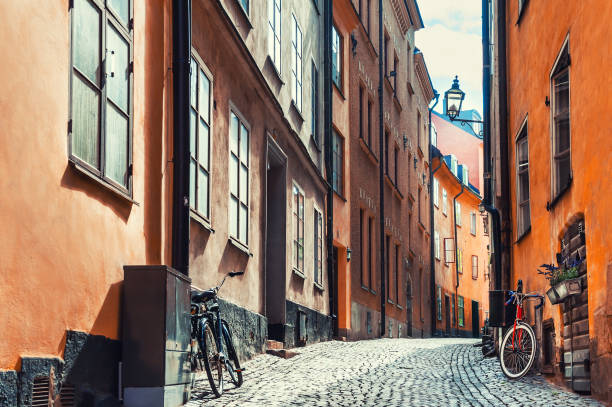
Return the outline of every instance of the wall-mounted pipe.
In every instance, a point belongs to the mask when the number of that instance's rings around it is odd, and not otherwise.
[[[383,41],[384,37],[383,14],[383,0],[379,0],[379,70],[379,84],[378,88],[379,104],[379,179],[380,233],[381,280],[381,286],[380,290],[381,296],[381,328],[380,337],[385,336],[386,287],[385,262],[385,231],[384,224],[385,220],[384,199],[384,171],[385,167],[384,140],[383,103],[384,96],[383,93],[383,82],[384,78],[383,71],[383,58],[387,57],[384,53]]]
[[[172,7],[173,63],[173,161],[172,250],[172,267],[186,275],[189,275],[189,224],[190,220],[189,207],[189,174],[190,154],[188,141],[190,132],[189,116],[190,96],[189,90],[190,80],[191,34],[191,0],[173,0]]]

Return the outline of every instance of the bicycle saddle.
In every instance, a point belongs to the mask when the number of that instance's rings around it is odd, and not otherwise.
[[[196,290],[192,290],[191,295],[191,302],[194,303],[199,303],[207,301],[215,297],[216,294],[214,290],[210,289],[208,290],[200,291]]]

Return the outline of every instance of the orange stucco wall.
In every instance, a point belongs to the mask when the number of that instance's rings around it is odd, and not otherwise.
[[[612,400],[611,364],[612,357],[612,254],[610,250],[612,214],[609,209],[609,202],[612,179],[608,174],[609,163],[612,158],[612,124],[607,118],[612,108],[609,92],[612,87],[612,77],[609,73],[612,51],[611,30],[609,22],[612,18],[612,3],[606,0],[595,0],[588,2],[566,2],[563,7],[550,7],[542,2],[530,2],[519,23],[515,24],[518,15],[517,2],[507,2],[508,111],[508,132],[512,228],[516,241],[516,174],[515,139],[523,122],[527,118],[529,150],[531,231],[512,246],[512,285],[522,278],[527,290],[545,291],[549,283],[535,271],[540,264],[555,261],[555,253],[560,251],[560,238],[577,215],[583,215],[585,220],[588,290],[589,332],[591,340],[591,388],[594,393]],[[546,207],[551,198],[551,109],[544,104],[545,98],[551,98],[550,73],[564,41],[569,34],[570,71],[571,160],[573,183],[549,212]],[[543,311],[543,319],[553,318],[556,331],[556,346],[561,347],[562,337],[558,328],[562,325],[560,306],[553,306],[546,300]]]
[[[168,75],[170,35],[168,2],[135,1],[134,56],[133,203],[74,170],[68,163],[67,129],[69,100],[70,54],[70,22],[68,0],[48,2],[29,1],[0,3],[0,15],[12,23],[0,25],[0,52],[7,57],[0,67],[0,172],[0,296],[2,306],[0,310],[0,369],[16,369],[20,355],[58,356],[63,350],[66,329],[80,330],[117,339],[119,335],[119,316],[123,266],[129,264],[157,264],[168,261],[166,244],[168,225],[166,205],[160,198],[161,191],[169,187],[166,144],[168,137]]]

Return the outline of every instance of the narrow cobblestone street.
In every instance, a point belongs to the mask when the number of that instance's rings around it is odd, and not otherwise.
[[[239,390],[226,383],[226,391],[221,398],[215,400],[209,389],[205,375],[199,380],[191,402],[187,406],[394,406],[600,406],[595,400],[572,393],[548,383],[543,377],[531,374],[519,381],[510,381],[502,373],[496,358],[483,359],[480,348],[473,347],[474,340],[451,338],[447,339],[385,339],[355,342],[326,342],[298,349],[298,355],[288,360],[268,355],[261,355],[245,363],[244,384]]]

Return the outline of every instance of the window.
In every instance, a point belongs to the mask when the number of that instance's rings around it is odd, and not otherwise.
[[[437,318],[440,322],[442,319],[442,305],[441,288],[439,285],[437,288]]]
[[[419,186],[418,191],[418,199],[417,203],[418,209],[418,220],[421,225],[422,225],[421,212],[421,189]]]
[[[361,287],[367,287],[366,282],[366,277],[368,269],[367,266],[367,259],[365,247],[364,230],[364,219],[365,213],[364,209],[360,209],[360,220],[359,239],[359,243],[361,259],[361,266],[360,264],[361,270]]]
[[[472,277],[475,281],[478,277],[478,256],[474,255],[473,254],[471,258],[472,272]]]
[[[448,208],[447,199],[447,192],[445,188],[443,188],[442,191],[442,211],[444,215],[447,215]]]
[[[230,191],[229,210],[229,225],[230,236],[242,243],[248,246],[249,202],[249,131],[243,121],[232,111],[230,114],[231,118],[230,123],[230,151],[229,174]]]
[[[339,136],[335,130],[332,130],[332,184],[333,190],[339,194],[339,195],[343,195],[343,157],[344,139],[340,136]]]
[[[439,233],[438,231],[434,231],[435,245],[434,250],[435,248],[435,258],[439,260],[440,260],[440,238]]]
[[[462,178],[463,182],[465,185],[469,185],[469,170],[467,165],[463,164],[462,167]]]
[[[209,205],[210,181],[210,146],[212,83],[208,71],[204,71],[203,66],[196,58],[191,57],[190,96],[190,208],[206,220],[210,218]]]
[[[447,264],[455,262],[455,258],[454,239],[452,238],[444,238],[445,261]]]
[[[439,207],[439,182],[435,177],[433,180],[433,202],[436,207]]]
[[[359,136],[363,141],[364,137],[363,121],[364,119],[363,115],[364,93],[364,88],[360,84],[359,89]]]
[[[342,89],[342,61],[343,51],[342,38],[334,25],[332,28],[332,80],[336,86],[340,89]]]
[[[394,182],[396,186],[398,185],[399,169],[399,149],[396,144],[394,148]]]
[[[477,221],[476,213],[472,211],[470,215],[470,231],[472,235],[476,235],[476,231]]]
[[[297,21],[296,16],[292,14],[292,46],[291,51],[292,53],[291,58],[292,94],[292,99],[297,110],[301,112],[302,110],[302,37],[302,33]]]
[[[366,30],[369,36],[370,30],[370,25],[371,7],[371,1],[373,0],[365,0],[367,3],[367,7],[366,26]]]
[[[320,145],[318,128],[319,128],[319,105],[318,72],[316,66],[313,61],[311,68],[311,111],[311,132],[314,140],[317,145]]]
[[[525,123],[516,142],[516,155],[518,164],[516,169],[517,173],[517,232],[519,237],[523,236],[530,228],[530,199],[529,176],[529,157],[528,144],[527,123]]]
[[[315,208],[314,213],[314,237],[315,235],[314,244],[315,249],[314,264],[314,273],[315,283],[322,285],[323,281],[323,217],[321,212]]]
[[[456,225],[460,226],[462,225],[461,216],[461,205],[459,202],[455,202],[455,207]]]
[[[572,176],[571,169],[570,104],[570,88],[569,65],[570,62],[568,44],[567,40],[556,63],[552,76],[552,91],[553,133],[552,141],[553,149],[553,196],[557,197],[570,186]]]
[[[304,272],[304,195],[300,188],[294,182],[293,189],[293,268],[303,274]]]
[[[420,148],[422,152],[423,151],[421,139],[421,116],[420,112],[417,111],[417,139],[419,150]]]
[[[386,234],[385,239],[385,260],[386,282],[386,295],[388,299],[391,299],[390,292],[390,279],[390,268],[391,270],[390,263],[390,236]]]
[[[464,325],[464,299],[462,296],[458,296],[458,325],[461,327],[465,326]]]
[[[458,176],[458,163],[457,158],[453,155],[451,153],[450,157],[451,165],[451,172],[456,176]]]
[[[268,54],[272,62],[279,74],[281,73],[281,0],[268,0]]]
[[[367,125],[368,147],[369,145],[372,149],[372,101],[368,98],[367,119],[368,122]]]
[[[373,274],[374,250],[373,242],[374,238],[374,217],[368,217],[368,250],[367,248],[368,256],[368,262],[369,286],[370,288],[374,287]]]
[[[388,77],[389,73],[388,65],[389,51],[388,53],[390,39],[388,35],[387,36],[385,32],[384,41],[384,56],[383,54],[384,60],[384,68],[385,76]]]
[[[461,249],[457,249],[457,272],[461,274],[463,273],[463,250]]]
[[[385,132],[385,153],[384,157],[385,165],[385,174],[389,175],[389,141],[390,137],[389,133],[386,129]]]
[[[393,86],[394,96],[397,96],[397,85],[398,71],[398,67],[399,61],[397,55],[394,55],[394,59],[393,70],[394,74],[393,79]]]
[[[399,245],[395,245],[395,265],[394,263],[395,271],[395,302],[398,306],[399,304],[399,280],[400,258],[400,247]]]
[[[247,15],[249,14],[249,0],[239,0],[239,2],[241,6]]]
[[[431,143],[433,147],[437,147],[437,131],[433,123],[431,123]]]
[[[69,125],[69,151],[70,161],[122,192],[131,194],[132,153],[131,149],[132,121],[131,111],[132,101],[132,33],[129,28],[130,10],[130,2],[107,1],[107,7],[98,7],[97,3],[89,0],[75,0],[72,12],[72,36],[71,115]]]

